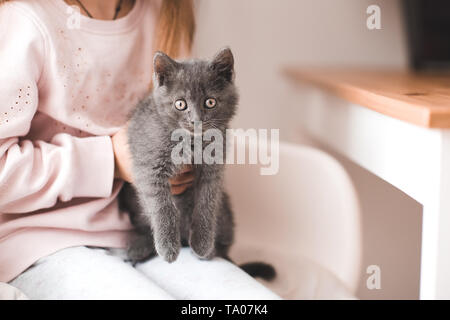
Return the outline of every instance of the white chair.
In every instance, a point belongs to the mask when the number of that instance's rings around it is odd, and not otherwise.
[[[236,231],[235,245],[231,249],[231,256],[237,263],[260,260],[273,264],[277,271],[277,277],[273,282],[262,282],[285,299],[326,299],[353,298],[359,281],[361,243],[359,206],[355,190],[349,177],[344,169],[334,158],[319,150],[309,147],[280,143],[279,172],[275,175],[260,175],[261,164],[228,165],[226,172],[226,186],[235,215]]]

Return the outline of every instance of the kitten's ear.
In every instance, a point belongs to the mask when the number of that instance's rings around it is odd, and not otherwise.
[[[169,56],[162,52],[159,51],[155,53],[153,60],[154,78],[155,85],[156,84],[159,86],[163,86],[168,78],[175,70],[177,66],[177,62],[171,59]]]
[[[218,75],[224,77],[227,81],[231,82],[233,80],[234,72],[234,60],[233,55],[230,49],[227,47],[218,52],[211,62],[211,67],[214,71],[218,73]]]

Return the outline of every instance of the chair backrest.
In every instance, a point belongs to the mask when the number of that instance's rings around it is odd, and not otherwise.
[[[266,166],[259,164],[227,165],[226,174],[226,188],[230,196],[236,224],[236,242],[256,242],[263,247],[268,246],[293,256],[300,255],[318,263],[332,272],[351,290],[355,290],[359,281],[361,240],[359,206],[355,190],[347,173],[335,159],[322,151],[309,147],[280,143],[279,156],[279,172],[274,175],[260,175],[260,168]]]

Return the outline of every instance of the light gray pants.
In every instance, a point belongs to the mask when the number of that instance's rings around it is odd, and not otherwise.
[[[105,249],[82,247],[74,247],[61,250],[40,260],[12,281],[11,285],[19,289],[31,299],[280,299],[277,295],[256,281],[232,263],[220,258],[216,258],[210,261],[201,261],[191,253],[189,248],[183,248],[177,260],[173,263],[169,264],[159,257],[153,258],[134,267],[130,263],[126,262],[117,254]]]

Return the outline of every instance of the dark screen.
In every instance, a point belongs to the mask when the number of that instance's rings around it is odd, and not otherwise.
[[[406,26],[409,46],[410,60],[411,67],[417,70],[430,69],[450,69],[450,0],[403,0]]]

